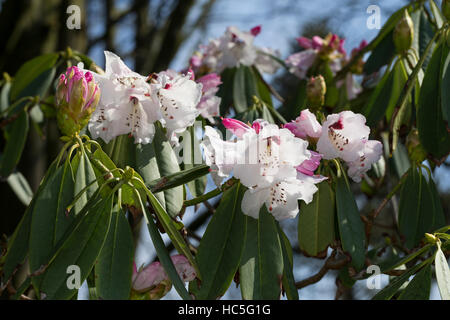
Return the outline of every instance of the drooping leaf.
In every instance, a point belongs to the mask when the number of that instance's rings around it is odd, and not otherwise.
[[[74,169],[76,173],[75,178],[74,192],[74,196],[77,196],[80,192],[85,191],[76,203],[75,202],[74,211],[76,215],[84,206],[87,202],[90,197],[94,194],[98,187],[98,183],[93,181],[97,181],[97,177],[91,164],[86,154],[87,153],[79,152],[77,156],[79,159],[78,164]],[[87,190],[84,189],[88,186]]]
[[[25,177],[19,172],[15,172],[15,173],[10,174],[7,180],[8,183],[21,202],[25,205],[28,206],[33,196],[33,193]]]
[[[124,300],[128,299],[130,294],[134,251],[134,243],[133,236],[124,211],[116,205],[113,210],[112,214],[111,223],[105,242],[102,248],[95,267],[95,287],[99,298],[109,300]]]
[[[420,141],[425,150],[438,159],[442,158],[450,152],[450,136],[448,133],[445,122],[443,121],[442,100],[440,89],[442,71],[442,67],[449,53],[449,49],[443,41],[435,49],[427,68],[420,92],[417,114],[417,125]]]
[[[335,239],[335,235],[334,231],[335,225],[335,197],[333,192],[327,182],[323,182],[318,185],[318,190],[314,195],[313,201],[307,205],[302,202],[298,221],[298,239],[300,249],[309,256],[320,256],[323,252],[326,257],[326,249]]]
[[[391,31],[385,35],[382,39],[373,50],[371,54],[364,65],[364,73],[369,74],[378,71],[382,67],[387,64],[388,64],[395,54],[395,46],[393,40],[393,31],[391,28]]]
[[[209,223],[198,248],[197,259],[199,268],[203,277],[200,289],[196,294],[196,299],[216,299],[224,294],[230,285],[239,266],[244,246],[246,227],[246,220],[241,210],[241,203],[244,192],[242,185],[238,183],[226,191],[225,191],[218,207]]]
[[[298,290],[295,285],[295,281],[293,271],[294,268],[293,263],[293,258],[292,247],[287,237],[281,228],[278,223],[278,229],[282,251],[283,259],[283,278],[282,280],[283,288],[286,293],[287,298],[290,300],[299,300]]]
[[[416,246],[424,236],[425,232],[429,232],[433,230],[434,223],[435,219],[433,209],[433,201],[431,193],[426,180],[421,173],[415,168],[411,168],[402,188],[400,195],[399,212],[398,221],[400,233],[405,236],[405,246],[410,249]]]
[[[280,238],[277,229],[277,224],[273,217],[267,210],[264,205],[260,211],[259,219],[254,219],[250,217],[246,217],[247,221],[247,227],[244,251],[239,269],[240,279],[240,283],[242,298],[248,300],[259,300],[263,299],[270,300],[280,299],[283,273],[283,258]]]
[[[442,300],[450,300],[450,269],[447,260],[439,245],[435,257],[436,277],[438,286]]]
[[[28,135],[29,123],[29,117],[27,111],[22,111],[15,120],[7,125],[5,129],[5,133],[6,145],[0,158],[0,177],[4,178],[8,177],[17,165],[21,157],[25,144]]]
[[[192,126],[187,129],[183,135],[183,142],[182,140],[183,148],[183,169],[186,170],[193,168],[197,166],[202,165],[202,155],[200,147],[200,143],[195,133],[195,128],[196,127]],[[207,181],[206,174],[196,179],[189,181],[187,185],[192,196],[197,197],[204,193],[206,187]]]
[[[251,106],[253,105],[253,96],[259,96],[256,80],[254,75],[252,71],[249,67],[245,66],[240,66],[236,71],[234,76],[233,91],[233,97],[234,107],[237,113],[244,112]]]
[[[364,226],[360,216],[358,208],[346,176],[343,171],[343,176],[338,179],[336,185],[336,204],[339,230],[341,243],[344,250],[349,253],[352,259],[351,264],[355,269],[360,270],[363,268],[365,261],[365,235]]]
[[[59,56],[57,53],[50,53],[39,56],[28,61],[22,65],[15,75],[10,94],[11,100],[12,102],[21,97],[39,95],[41,98],[50,85],[55,73],[55,69],[54,66]]]
[[[397,292],[400,288],[409,278],[412,275],[420,269],[423,265],[421,264],[417,264],[401,275],[396,277],[384,288],[375,295],[372,299],[373,300],[390,300]]]
[[[42,277],[39,288],[40,292],[44,294],[45,299],[69,299],[77,292],[77,288],[72,288],[72,286],[68,286],[70,274],[67,267],[74,266],[78,266],[80,273],[80,284],[84,281],[90,273],[99,255],[105,241],[110,226],[113,204],[113,197],[111,194],[106,200],[98,196],[95,204],[86,214],[82,216],[81,221],[73,228],[65,241],[60,245]]]
[[[221,99],[220,110],[220,114],[224,116],[229,112],[230,107],[233,103],[233,89],[234,79],[236,71],[236,68],[227,68],[220,74],[222,83],[219,88],[217,94]]]
[[[430,295],[431,281],[431,264],[429,264],[418,272],[399,296],[398,300],[428,300]]]

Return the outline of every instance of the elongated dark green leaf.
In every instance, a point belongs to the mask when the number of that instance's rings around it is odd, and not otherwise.
[[[35,202],[42,190],[46,188],[48,182],[54,174],[56,169],[56,162],[53,162],[47,171],[37,190],[35,195],[30,204],[27,208],[22,218],[13,234],[9,240],[6,254],[2,257],[0,265],[2,265],[2,276],[4,280],[8,279],[12,274],[17,265],[23,262],[28,251],[29,247],[29,238],[31,226],[32,214]]]
[[[230,285],[239,266],[240,261],[244,246],[246,226],[246,220],[241,210],[241,203],[244,192],[243,186],[238,183],[226,191],[225,191],[218,207],[209,223],[198,248],[197,259],[199,268],[203,277],[200,289],[196,295],[196,299],[216,299],[224,294]]]
[[[419,55],[419,58],[422,57],[426,47],[432,38],[434,34],[433,27],[429,21],[423,8],[418,10],[411,13],[411,18],[413,22],[414,30],[414,36],[412,46],[416,51]],[[425,70],[428,64],[430,57],[431,59],[432,49],[425,59],[424,63],[422,67]]]
[[[23,64],[14,76],[14,80],[11,89],[11,102],[21,97],[32,95],[42,95],[48,88],[54,76],[55,70],[53,67],[58,59],[59,55],[55,53],[48,53],[50,54],[45,54],[32,59]]]
[[[28,206],[33,196],[33,193],[25,177],[19,172],[15,172],[15,173],[10,174],[7,180],[8,183],[21,202],[25,205]]]
[[[342,177],[338,178],[336,186],[336,204],[340,238],[344,251],[348,252],[352,258],[351,265],[360,271],[363,268],[365,260],[365,235],[363,222],[361,220],[357,205],[344,172]]]
[[[282,282],[284,290],[288,299],[291,300],[298,300],[299,298],[298,294],[298,290],[295,285],[295,281],[293,273],[293,258],[292,247],[287,237],[279,225],[278,224],[278,229],[282,251],[283,259],[283,277]]]
[[[233,95],[234,107],[237,113],[243,112],[247,110],[253,103],[253,96],[259,97],[257,82],[254,75],[252,71],[249,67],[245,66],[240,66],[236,71],[234,78],[233,89]]]
[[[79,153],[78,155],[79,159],[78,166],[73,169],[76,171],[74,190],[74,196],[78,195],[82,191],[89,185],[88,189],[84,192],[75,204],[74,209],[75,214],[81,211],[81,210],[85,205],[90,197],[94,194],[98,187],[98,183],[97,182],[90,184],[97,179],[93,168],[86,154],[84,153]]]
[[[133,236],[124,211],[116,205],[113,210],[109,231],[95,267],[95,284],[98,297],[105,300],[123,300],[128,299],[130,294],[134,252],[134,243]]]
[[[335,234],[334,230],[335,226],[335,197],[333,192],[327,182],[323,182],[318,185],[318,190],[314,195],[313,201],[307,205],[302,202],[298,223],[298,239],[300,249],[306,254],[310,256],[326,255],[326,249],[335,239]]]
[[[217,96],[221,97],[220,114],[224,116],[228,113],[230,107],[233,103],[233,87],[234,79],[236,71],[236,68],[226,68],[221,74],[221,78],[222,84],[221,84],[217,93]]]
[[[113,197],[112,195],[107,199],[99,201],[82,218],[80,223],[75,226],[68,237],[59,248],[42,276],[42,280],[40,284],[40,292],[44,294],[46,299],[69,299],[77,292],[77,288],[73,288],[68,285],[70,276],[67,272],[69,266],[78,266],[80,271],[80,284],[84,281],[90,273],[105,241],[110,226],[113,202]]]
[[[28,135],[29,123],[29,117],[27,112],[21,112],[15,120],[11,123],[6,126],[5,131],[6,145],[0,158],[0,177],[7,178],[17,165],[21,157],[24,146]]]
[[[279,299],[281,292],[283,272],[283,259],[281,243],[278,233],[276,222],[273,217],[267,210],[264,205],[260,211],[259,219],[254,219],[250,217],[246,217],[247,221],[247,226],[245,246],[239,270],[240,278],[240,283],[242,298],[248,300],[262,300],[260,299],[272,300]]]
[[[447,88],[450,88],[450,54],[448,54],[445,58],[445,60],[442,67],[443,67],[442,72],[442,78],[440,86],[442,106],[443,119],[447,122],[447,126],[450,122],[450,90]]]
[[[200,143],[195,133],[195,128],[196,127],[192,126],[187,129],[183,135],[183,169],[186,170],[202,165],[202,155],[200,147]],[[207,182],[207,178],[206,175],[190,181],[187,184],[187,185],[192,196],[197,197],[203,194],[205,190]]]
[[[383,66],[389,63],[389,62],[395,54],[395,48],[393,40],[393,32],[392,30],[393,26],[391,26],[391,31],[384,36],[373,50],[371,54],[364,65],[364,71],[366,74],[370,74],[379,70]]]
[[[443,117],[442,105],[440,87],[442,71],[442,67],[449,53],[449,49],[443,41],[436,48],[428,65],[424,78],[420,92],[417,114],[417,125],[419,133],[419,137],[422,145],[430,154],[439,159],[450,153],[450,138]]]
[[[405,172],[407,172],[411,166],[410,162],[406,148],[403,144],[399,143],[398,142],[397,148],[393,151],[392,158],[393,163],[397,173],[398,178],[401,178]]]
[[[148,208],[144,208],[144,215],[145,213],[149,222],[147,226],[154,246],[157,253],[159,259],[166,272],[176,289],[180,296],[185,300],[191,300],[191,298],[178,274],[170,256],[166,248],[163,240],[154,222],[147,209]]]
[[[430,190],[427,185],[427,181],[420,172],[415,168],[411,168],[408,176],[401,190],[399,208],[399,230],[405,237],[405,246],[408,248],[412,248],[419,244],[420,240],[424,237],[424,233],[432,231],[433,229],[435,219],[434,217],[435,213],[433,209],[433,199]]]
[[[194,179],[207,175],[209,172],[209,166],[205,165],[199,165],[189,169],[180,171],[171,175],[167,176],[151,181],[145,184],[151,189],[152,192],[158,192],[178,186],[182,185]]]
[[[168,214],[159,202],[158,200],[152,192],[148,190],[144,190],[153,209],[159,221],[170,238],[178,252],[186,256],[186,257],[197,272],[197,276],[201,279],[201,274],[198,267],[196,261],[192,255],[190,249],[186,243],[178,230],[176,223]]]
[[[153,142],[151,144],[139,145],[136,146],[136,168],[138,172],[143,178],[145,183],[152,181],[161,177],[165,177],[180,172],[180,168],[175,154],[165,134],[161,125],[157,122],[156,126],[156,130]],[[160,203],[171,217],[175,217],[179,214],[183,204],[184,198],[184,191],[183,186],[179,186],[166,190],[162,193],[156,193],[155,195]]]
[[[431,279],[431,264],[429,264],[419,271],[409,283],[408,285],[400,295],[398,299],[401,300],[428,300],[430,295]]]
[[[411,276],[416,272],[422,267],[422,264],[417,264],[401,275],[396,277],[384,288],[373,297],[372,300],[390,300],[397,292],[400,288],[409,278]]]
[[[436,276],[437,281],[440,293],[442,300],[450,300],[450,269],[446,258],[440,247],[438,247],[435,258]]]
[[[442,206],[440,197],[436,186],[432,178],[429,178],[428,183],[428,187],[430,191],[433,205],[433,212],[434,222],[433,226],[430,231],[432,230],[436,230],[440,228],[445,226],[446,222],[445,214]]]
[[[33,272],[37,270],[43,265],[48,263],[55,249],[57,243],[73,221],[73,215],[66,215],[66,207],[72,202],[73,198],[74,183],[69,161],[66,161],[65,165],[57,168],[54,175],[50,178],[48,183],[37,196],[33,207],[29,246],[30,250],[29,254],[30,268]]]
[[[288,96],[285,102],[279,110],[283,117],[288,121],[293,120],[300,115],[301,110],[305,109],[307,107],[306,90],[306,80],[299,80],[298,84],[295,90],[291,94],[291,96]]]

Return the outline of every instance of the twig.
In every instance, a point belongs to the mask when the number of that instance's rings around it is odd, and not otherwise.
[[[299,289],[303,288],[312,284],[319,282],[325,275],[329,270],[336,270],[341,268],[349,263],[350,259],[347,257],[343,259],[336,260],[335,257],[337,252],[333,251],[329,258],[327,259],[322,267],[319,271],[319,272],[312,276],[308,278],[295,283],[296,288]]]

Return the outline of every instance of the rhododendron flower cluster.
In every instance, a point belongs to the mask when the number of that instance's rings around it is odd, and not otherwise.
[[[278,220],[295,217],[298,212],[298,200],[300,199],[307,203],[311,202],[317,189],[315,185],[327,178],[313,174],[320,161],[320,155],[307,150],[308,142],[295,136],[287,129],[278,127],[263,120],[255,120],[251,126],[235,119],[224,119],[222,124],[237,137],[236,141],[222,139],[217,131],[207,125],[205,129],[205,137],[202,143],[207,163],[210,167],[213,178],[218,185],[233,172],[233,176],[239,179],[242,184],[247,187],[241,206],[243,213],[258,219],[261,206],[266,205],[268,211]]]
[[[239,30],[237,27],[231,26],[226,29],[226,33],[219,38],[211,40],[207,45],[201,45],[199,50],[190,58],[190,64],[194,71],[204,73],[215,72],[219,73],[228,68],[237,67],[241,65],[248,66],[254,65],[262,72],[273,74],[281,65],[270,56],[279,56],[280,52],[267,48],[259,48],[253,44],[254,39],[261,31],[261,26],[257,26],[253,28],[248,32]]]
[[[189,126],[193,124],[199,112],[197,107],[202,95],[202,84],[193,81],[190,74],[180,74],[170,70],[148,76],[143,76],[129,69],[119,57],[113,53],[105,51],[106,63],[105,74],[93,74],[102,91],[100,101],[89,123],[89,130],[94,138],[102,138],[106,143],[119,135],[128,134],[134,138],[135,143],[151,143],[155,132],[154,122],[160,121],[167,130],[169,136],[182,132]]]
[[[344,160],[348,166],[348,175],[356,182],[360,182],[364,174],[370,169],[372,164],[376,162],[380,159],[382,152],[382,146],[381,142],[374,140],[369,140],[370,128],[365,125],[366,120],[364,116],[360,114],[356,114],[351,111],[343,111],[338,114],[330,114],[321,126],[315,116],[308,110],[303,110],[298,118],[290,123],[286,124],[284,127],[292,131],[296,136],[312,140],[317,141],[317,150],[326,160],[337,158]]]

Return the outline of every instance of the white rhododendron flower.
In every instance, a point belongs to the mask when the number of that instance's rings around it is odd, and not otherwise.
[[[190,79],[191,74],[183,75],[170,70],[145,77],[129,69],[121,59],[113,53],[105,51],[106,65],[105,74],[93,73],[102,91],[99,104],[90,120],[88,128],[94,138],[100,137],[107,143],[115,137],[125,134],[132,136],[135,142],[145,144],[152,142],[155,131],[154,123],[159,120],[167,129],[169,137],[181,132],[193,124],[199,112],[196,107],[200,100],[202,93],[202,85]]]
[[[202,95],[202,84],[197,83],[191,79],[191,74],[184,75],[169,71],[169,72],[160,72],[154,80],[154,85],[158,86],[157,96],[160,102],[161,107],[162,121],[168,131],[169,136],[173,133],[180,133],[186,130],[186,128],[193,125],[197,116],[200,114],[196,107],[199,102]]]
[[[288,130],[262,120],[256,120],[251,126],[234,119],[224,119],[222,124],[237,137],[234,141],[224,141],[214,129],[207,126],[205,130],[205,138],[202,144],[207,163],[211,168],[213,178],[218,185],[233,172],[234,177],[239,179],[242,184],[248,188],[244,196],[241,207],[244,214],[258,218],[261,207],[265,204],[268,211],[278,220],[295,217],[298,212],[298,200],[301,199],[308,203],[312,201],[313,195],[317,190],[315,184],[327,178],[312,174],[320,162],[320,157],[307,150],[308,142],[295,136]]]
[[[249,66],[255,65],[261,72],[274,73],[281,65],[269,55],[280,57],[280,52],[266,48],[259,48],[253,44],[255,38],[261,31],[261,26],[257,26],[248,31],[242,31],[234,26],[230,26],[220,38],[216,39],[210,40],[208,44],[200,46],[200,51],[195,53],[190,60],[191,67],[196,71],[203,68],[210,72],[215,72],[220,73],[227,68],[239,67],[240,65]]]
[[[156,97],[156,93],[146,81],[146,77],[143,76],[130,70],[119,57],[113,53],[105,51],[106,65],[104,74],[93,73],[96,81],[98,82],[102,92],[98,106],[92,116],[88,127],[94,139],[100,137],[107,143],[117,136],[124,134],[129,134],[134,137],[136,143],[150,143],[153,138],[155,129],[153,123],[160,119],[159,103]]]
[[[365,125],[366,120],[364,116],[360,114],[356,114],[351,111],[344,111],[338,114],[332,114],[328,116],[322,128],[322,133],[317,144],[317,150],[322,154],[324,159],[342,158],[349,166],[348,175],[356,182],[360,182],[362,175],[370,169],[372,164],[376,162],[380,159],[382,152],[382,146],[381,142],[374,140],[368,140],[370,132],[370,128]]]
[[[323,125],[322,132],[317,144],[317,151],[322,154],[324,159],[340,158],[347,162],[351,162],[356,160],[360,157],[360,153],[363,147],[363,141],[368,139],[370,128],[365,125],[366,120],[364,116],[360,114],[356,114],[351,111],[344,111],[340,113],[328,115],[327,119]]]
[[[313,138],[315,139],[320,137],[322,133],[322,126],[317,120],[314,114],[307,109],[301,111],[300,116],[293,121],[284,125],[283,127],[288,129],[296,136],[303,139]]]

